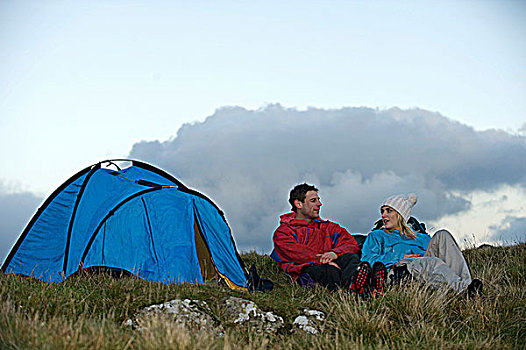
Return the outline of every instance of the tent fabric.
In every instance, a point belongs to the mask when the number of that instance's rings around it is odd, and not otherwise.
[[[144,279],[166,283],[205,283],[202,272],[201,264],[211,264],[229,286],[245,288],[246,280],[243,263],[237,252],[230,229],[220,209],[207,197],[193,190],[189,189],[176,179],[163,171],[143,162],[133,161],[129,168],[114,170],[101,166],[106,163],[114,165],[114,161],[104,161],[82,170],[67,181],[50,196],[29,223],[2,266],[2,271],[32,276],[48,282],[60,282],[83,268],[102,267],[124,270]],[[199,259],[196,238],[201,236],[209,252]]]

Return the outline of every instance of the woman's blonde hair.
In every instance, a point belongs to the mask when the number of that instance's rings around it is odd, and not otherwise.
[[[408,238],[412,239],[416,239],[416,235],[412,229],[405,221],[401,215],[395,210],[395,211],[397,215],[399,231],[400,231],[400,236],[403,237],[404,235]],[[387,230],[390,234],[394,232],[391,230]]]

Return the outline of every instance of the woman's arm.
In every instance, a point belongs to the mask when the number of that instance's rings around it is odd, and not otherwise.
[[[376,261],[382,261],[384,253],[383,248],[383,238],[381,235],[382,231],[372,231],[367,237],[362,248],[362,256],[360,260],[369,262],[372,266]]]

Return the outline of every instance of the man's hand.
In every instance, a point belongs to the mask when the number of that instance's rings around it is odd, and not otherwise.
[[[328,264],[337,259],[338,258],[337,254],[331,251],[320,254],[318,254],[316,255],[320,257],[320,263],[323,264]]]

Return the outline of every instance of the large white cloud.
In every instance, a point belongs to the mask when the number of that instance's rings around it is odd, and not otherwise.
[[[477,190],[492,190],[504,184],[525,188],[526,184],[526,138],[501,131],[491,130],[481,132],[432,112],[421,110],[346,108],[330,110],[310,109],[303,111],[283,108],[279,105],[270,105],[260,110],[248,110],[238,107],[221,108],[203,122],[183,125],[172,140],[164,141],[141,142],[134,145],[130,157],[150,162],[172,173],[187,185],[209,195],[225,212],[239,247],[266,252],[271,248],[271,235],[278,223],[278,215],[289,210],[287,199],[290,188],[303,181],[313,183],[319,187],[323,203],[322,216],[339,222],[353,232],[367,232],[378,216],[378,205],[388,195],[396,193],[416,192],[420,198],[414,212],[420,219],[430,220],[467,211],[471,208],[470,198],[459,194]]]

